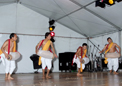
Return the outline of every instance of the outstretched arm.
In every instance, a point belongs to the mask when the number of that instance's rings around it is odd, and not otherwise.
[[[8,58],[8,54],[5,52],[5,48],[8,44],[8,40],[6,40],[2,46],[1,49],[4,54],[6,58]]]
[[[35,51],[37,55],[38,49],[38,48],[40,44],[42,41],[40,41],[36,46]]]
[[[98,53],[100,53],[104,52],[106,49],[107,45],[102,49],[103,50]]]
[[[52,42],[51,41],[51,46],[53,53],[56,58],[59,57],[55,54],[55,50]]]

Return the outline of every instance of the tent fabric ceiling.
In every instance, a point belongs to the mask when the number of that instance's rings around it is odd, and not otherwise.
[[[9,4],[14,3],[18,0],[0,0],[0,6],[8,5]]]
[[[17,0],[0,0],[0,3],[9,3],[19,1]]]
[[[122,22],[121,16],[122,12],[122,10],[120,8],[122,7],[121,2],[109,7],[106,7],[105,9],[98,7],[96,9],[95,4],[95,0],[35,0],[37,1],[33,0],[0,0],[0,2],[2,1],[6,2],[15,1],[19,1],[20,3],[21,4],[43,15],[47,17],[55,20],[59,23],[81,34],[88,37],[94,37],[105,33],[114,32],[121,30],[122,26],[121,22]]]

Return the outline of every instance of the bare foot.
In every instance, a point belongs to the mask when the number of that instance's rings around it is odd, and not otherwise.
[[[78,77],[82,76],[82,74],[78,73],[77,74]]]
[[[8,76],[8,80],[13,80],[15,78],[9,77]]]
[[[42,79],[45,79],[45,76],[43,76]]]
[[[110,73],[112,73],[112,70],[110,70]]]
[[[119,73],[115,72],[113,74],[117,75]]]
[[[5,80],[9,79],[7,78],[9,77],[5,77]]]
[[[48,79],[52,78],[50,76],[46,76],[47,80]]]

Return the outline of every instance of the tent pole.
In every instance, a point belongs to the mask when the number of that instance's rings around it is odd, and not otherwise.
[[[71,37],[67,36],[54,36],[60,38],[64,38],[77,39],[89,39],[86,37],[73,37],[69,36]],[[30,34],[18,33],[16,32],[17,35],[21,35],[32,36],[44,36],[46,35],[42,35]],[[10,33],[1,33],[0,31],[0,34],[12,34]]]
[[[93,1],[87,4],[88,5],[83,6],[76,10],[71,12],[71,13],[65,15],[55,20],[57,21],[67,16],[69,16],[69,15],[74,13],[90,5],[94,3],[96,1]],[[69,0],[72,2],[74,2],[74,0]]]
[[[120,49],[122,47],[121,42],[121,31],[119,31],[118,33],[119,37],[118,35],[119,39],[119,43]],[[120,52],[121,54],[122,52],[122,51]]]
[[[88,38],[87,41],[87,45],[89,45],[89,43]],[[87,50],[88,56],[90,54],[89,50],[88,52]],[[91,46],[89,46],[89,47],[90,47]]]
[[[91,41],[88,37],[88,41],[92,43],[100,52],[101,50]]]

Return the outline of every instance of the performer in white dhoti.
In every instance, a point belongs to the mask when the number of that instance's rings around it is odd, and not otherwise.
[[[104,47],[102,51],[99,52],[101,53],[105,51],[105,61],[104,61],[106,65],[108,62],[108,65],[107,65],[110,71],[111,74],[112,72],[112,66],[113,68],[114,74],[119,74],[116,72],[119,66],[118,62],[119,64],[118,59],[121,55],[121,50],[119,46],[119,44],[118,46],[115,42],[114,44],[112,40],[109,36],[107,39],[107,40],[109,44],[108,44]],[[116,46],[119,50],[119,53],[116,48]]]
[[[85,43],[83,43],[82,47],[80,46],[77,50],[76,54],[74,56],[72,65],[74,63],[76,63],[77,64],[78,70],[77,76],[81,76],[80,72],[83,72],[84,67],[85,69],[85,64],[87,64],[89,60],[87,56],[86,57],[87,48],[87,44]],[[83,62],[86,61],[86,63]],[[87,59],[88,59],[88,60],[87,61]]]
[[[41,78],[45,78],[45,68],[47,65],[47,71],[46,78],[51,78],[49,75],[50,70],[52,66],[52,61],[53,57],[57,57],[56,53],[55,55],[55,51],[52,41],[50,40],[51,38],[51,36],[49,32],[48,31],[45,35],[45,39],[40,41],[37,45],[36,48],[36,55],[37,53],[40,57],[39,58],[39,63],[37,64],[41,65],[42,64],[43,77]],[[49,53],[50,50],[50,46],[51,46],[53,53],[53,55],[50,51]],[[49,58],[48,59],[48,55],[46,55],[45,53],[48,52],[46,53],[50,55],[49,56],[50,57],[52,58]],[[40,47],[42,47],[42,50],[39,50]],[[44,53],[43,56],[42,53]]]
[[[15,33],[11,33],[13,34],[10,34],[10,39],[6,40],[2,46],[0,52],[0,56],[2,61],[5,66],[6,79],[13,79],[11,76],[11,75],[16,67],[15,62],[15,61],[10,59],[9,56],[11,53],[16,52],[16,45],[17,35]]]

